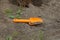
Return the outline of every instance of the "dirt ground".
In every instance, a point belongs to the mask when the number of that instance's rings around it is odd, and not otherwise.
[[[13,24],[12,19],[10,19],[5,13],[4,15],[4,11],[6,8],[10,8],[13,9],[14,13],[16,13],[16,11],[18,8],[19,7],[15,5],[8,2],[10,1],[7,0],[0,0],[0,40],[5,40],[6,36],[11,35],[12,35],[13,32],[17,32],[19,34],[15,36],[13,36],[13,40],[40,40],[40,36],[39,38],[40,34],[40,30],[42,30],[44,34],[44,40],[60,40],[60,0],[45,0],[47,1],[43,0],[42,2],[43,2],[42,6],[38,7],[31,4],[29,4],[29,8],[23,8],[24,10],[21,15],[22,18],[37,17],[42,17],[44,21],[43,25],[35,26],[29,26],[28,24],[22,23],[14,23]]]

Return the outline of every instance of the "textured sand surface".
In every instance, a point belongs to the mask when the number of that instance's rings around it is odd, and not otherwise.
[[[40,30],[42,30],[44,34],[44,40],[60,40],[60,0],[45,0],[47,1],[43,0],[43,2],[42,6],[39,7],[35,6],[31,5],[33,4],[28,5],[31,6],[29,8],[25,8],[23,12],[22,13],[21,17],[25,18],[34,17],[42,17],[44,21],[44,24],[42,25],[36,26],[38,27],[34,26],[29,26],[28,24],[22,23],[14,23],[13,24],[12,19],[8,18],[6,15],[6,13],[5,15],[3,11],[7,8],[12,8],[14,13],[15,13],[18,8],[16,5],[9,3],[9,1],[7,0],[0,0],[0,40],[5,40],[5,37],[9,35],[13,35],[11,34],[15,31],[17,31],[19,34],[13,37],[13,40],[40,40],[40,36],[39,38],[40,34]]]

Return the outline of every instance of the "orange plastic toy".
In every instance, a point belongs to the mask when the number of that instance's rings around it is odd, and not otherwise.
[[[19,23],[17,22],[25,23],[29,23],[29,25],[34,25],[43,23],[43,19],[41,18],[35,17],[31,17],[33,18],[25,19],[13,19],[13,22]]]

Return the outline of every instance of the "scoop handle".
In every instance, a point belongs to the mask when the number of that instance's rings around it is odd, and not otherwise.
[[[30,21],[31,20],[25,19],[13,19],[13,22],[23,22],[24,23],[25,22],[26,23]]]

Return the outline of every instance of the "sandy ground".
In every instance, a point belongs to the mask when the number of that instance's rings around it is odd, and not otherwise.
[[[60,40],[60,0],[52,0],[46,1],[48,0],[45,1],[43,0],[43,2],[42,6],[38,7],[36,6],[31,5],[33,4],[28,5],[31,7],[27,8],[24,8],[24,10],[21,15],[22,18],[37,17],[42,17],[44,21],[44,24],[43,25],[35,26],[29,26],[28,24],[22,23],[14,23],[13,24],[12,19],[8,18],[8,15],[7,17],[5,13],[4,15],[4,10],[7,8],[12,8],[14,12],[15,13],[18,8],[16,5],[9,3],[9,1],[7,0],[0,0],[0,40],[5,40],[6,36],[11,35],[12,35],[12,33],[16,31],[17,33],[18,31],[18,35],[14,36],[13,35],[13,40],[40,40],[40,36],[39,38],[40,34],[40,30],[42,30],[44,34],[44,40]]]

